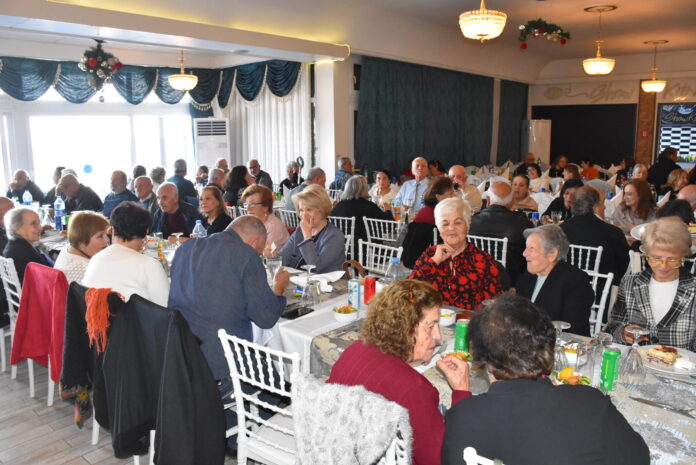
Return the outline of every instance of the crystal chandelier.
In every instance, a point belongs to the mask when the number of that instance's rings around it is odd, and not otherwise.
[[[666,80],[656,80],[656,73],[657,69],[656,64],[656,54],[657,46],[668,43],[668,40],[656,40],[654,41],[647,41],[643,43],[649,45],[654,45],[654,55],[652,71],[652,78],[649,80],[645,80],[641,82],[641,87],[644,92],[651,92],[658,93],[663,91],[666,85]]]
[[[601,45],[603,42],[601,39],[601,16],[603,12],[612,11],[616,9],[617,7],[613,5],[596,5],[585,8],[585,12],[599,13],[599,29],[598,38],[595,42],[597,45],[597,51],[595,57],[583,60],[583,68],[586,74],[593,75],[606,75],[612,72],[615,64],[615,59],[603,57],[601,53]]]
[[[171,87],[177,90],[184,91],[188,91],[196,87],[198,81],[198,77],[193,74],[186,74],[184,67],[184,58],[183,51],[182,49],[180,60],[180,73],[168,76],[168,81]]]
[[[504,12],[486,9],[485,0],[481,0],[480,7],[478,10],[473,10],[464,12],[460,15],[459,20],[460,27],[464,36],[470,39],[479,40],[482,42],[498,37],[502,32],[505,26],[507,16]]]

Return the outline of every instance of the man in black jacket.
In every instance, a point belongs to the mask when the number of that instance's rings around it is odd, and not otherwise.
[[[42,202],[44,198],[44,195],[41,189],[31,179],[28,173],[24,170],[20,169],[14,173],[14,182],[11,183],[7,192],[7,197],[12,198],[17,198],[21,202],[23,202],[23,196],[26,191],[29,191],[32,196],[33,201],[38,202]]]
[[[103,210],[103,203],[99,196],[90,188],[80,183],[75,175],[71,174],[64,174],[61,178],[57,188],[67,197],[66,204],[66,213],[70,214],[74,211],[81,211],[86,210],[99,212]]]
[[[508,238],[506,263],[502,263],[507,269],[513,284],[519,275],[525,271],[526,263],[522,255],[525,241],[523,235],[523,230],[534,227],[523,213],[511,212],[510,207],[512,203],[512,190],[510,185],[504,182],[497,182],[492,185],[487,193],[489,206],[476,214],[472,218],[469,234],[489,237]]]
[[[561,226],[571,244],[596,247],[603,246],[599,269],[601,274],[614,273],[614,284],[618,285],[626,271],[629,263],[629,250],[626,238],[619,228],[604,221],[604,194],[589,185],[576,190],[572,198],[571,209],[574,217],[564,222]]]

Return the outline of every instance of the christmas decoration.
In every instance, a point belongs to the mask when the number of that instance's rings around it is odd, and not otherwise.
[[[571,38],[570,33],[563,30],[560,26],[549,23],[540,18],[539,19],[528,21],[526,25],[520,25],[519,28],[520,31],[518,39],[520,43],[520,48],[524,51],[527,47],[527,38],[531,36],[532,38],[545,37],[548,41],[558,42],[563,45]]]
[[[112,54],[107,52],[102,48],[103,40],[95,39],[97,45],[85,51],[83,56],[78,64],[79,68],[90,74],[89,85],[96,88],[97,90],[101,90],[104,84],[109,82],[111,78],[124,65]]]

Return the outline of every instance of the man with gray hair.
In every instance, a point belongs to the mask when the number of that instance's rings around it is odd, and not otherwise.
[[[555,225],[545,225],[536,228],[525,230],[526,246],[524,253],[528,270],[517,279],[516,293],[526,297],[549,314],[551,320],[569,322],[573,333],[590,337],[590,327],[589,320],[592,306],[594,302],[594,294],[589,277],[586,273],[565,261],[569,248],[569,242],[562,229]]]
[[[562,228],[571,244],[595,247],[602,246],[603,248],[600,261],[599,272],[603,274],[614,273],[614,284],[619,285],[626,271],[630,260],[628,243],[621,229],[604,221],[604,194],[595,188],[590,186],[579,187],[574,193],[571,202],[572,217],[561,224]]]
[[[523,231],[534,226],[523,213],[510,211],[513,200],[511,186],[505,182],[496,182],[491,185],[487,193],[488,201],[488,207],[475,214],[472,218],[469,234],[474,235],[508,239],[507,252],[507,263],[503,264],[506,268],[513,283],[526,267],[522,254],[524,247]]]
[[[269,174],[261,169],[259,162],[255,159],[252,159],[248,162],[247,167],[251,175],[254,179],[256,184],[265,186],[273,192],[273,183],[271,178]]]
[[[109,218],[111,213],[114,208],[124,201],[131,201],[138,202],[138,197],[130,191],[127,187],[128,182],[126,173],[119,170],[117,170],[112,172],[111,181],[111,192],[104,198],[103,207],[103,213],[105,217]]]
[[[28,173],[24,169],[20,169],[14,172],[14,182],[11,183],[7,192],[7,198],[17,198],[21,202],[23,202],[23,195],[27,190],[32,196],[32,200],[36,202],[42,202],[44,198],[44,195],[41,189],[31,179]]]
[[[151,178],[147,176],[140,176],[135,179],[133,184],[136,195],[140,204],[150,212],[154,216],[155,212],[158,210],[159,206]]]
[[[214,168],[210,170],[208,180],[206,187],[213,186],[218,188],[224,193],[223,187],[225,179],[225,173],[222,169],[218,168]]]
[[[295,210],[294,202],[292,201],[292,197],[296,194],[303,191],[307,186],[314,184],[320,185],[321,187],[325,187],[326,178],[326,174],[320,167],[314,167],[309,170],[306,180],[298,186],[291,190],[287,197],[285,207],[286,210],[296,211]]]
[[[174,175],[167,179],[167,181],[175,184],[178,190],[178,193],[181,199],[190,203],[193,200],[190,198],[196,199],[196,205],[198,196],[197,192],[192,182],[185,178],[187,171],[187,162],[183,159],[177,159],[174,163]]]
[[[467,201],[474,211],[479,211],[482,206],[482,197],[477,187],[469,184],[467,184],[468,176],[464,167],[460,165],[454,165],[449,170],[448,175],[454,184],[456,195],[463,200]]]
[[[171,283],[168,307],[178,309],[187,321],[192,331],[202,342],[201,347],[214,377],[219,383],[219,389],[224,401],[229,401],[229,395],[232,391],[229,369],[217,332],[222,328],[230,334],[253,342],[252,323],[263,329],[270,329],[277,323],[287,303],[283,293],[289,282],[289,274],[281,268],[274,277],[272,287],[269,287],[265,269],[260,258],[266,243],[266,230],[264,225],[256,216],[248,215],[236,218],[224,231],[205,238],[194,238],[186,241],[176,250],[171,269]],[[227,417],[228,427],[236,425],[236,414]]]
[[[67,214],[71,214],[74,211],[90,210],[91,211],[102,211],[103,204],[99,196],[90,188],[80,183],[72,170],[65,169],[57,187],[57,191],[65,195],[66,199],[65,205]]]
[[[197,220],[203,220],[197,208],[181,200],[175,184],[170,182],[165,182],[158,187],[157,194],[157,200],[160,207],[153,216],[152,233],[161,232],[166,239],[172,234],[179,232],[188,238],[192,232]]]
[[[351,159],[347,157],[340,157],[337,163],[338,170],[336,173],[334,181],[330,184],[329,189],[336,190],[343,190],[345,186],[346,181],[353,176],[353,167]]]

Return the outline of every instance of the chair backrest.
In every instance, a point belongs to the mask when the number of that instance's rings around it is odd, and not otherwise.
[[[345,251],[346,259],[349,259],[349,253],[352,249],[353,244],[352,240],[353,236],[349,234],[348,235],[344,235],[345,239]]]
[[[22,288],[15,268],[13,258],[0,257],[0,275],[5,294],[7,300],[10,320],[10,331],[14,330],[21,298]]]
[[[466,465],[503,465],[501,461],[495,461],[481,456],[477,454],[475,448],[471,447],[466,447],[463,452],[463,457]]]
[[[244,207],[240,206],[238,206],[236,207],[237,211],[237,216],[243,216],[248,214],[248,209]]]
[[[385,245],[366,242],[360,239],[358,248],[359,252],[359,263],[370,273],[384,275],[393,257],[397,257],[400,259],[403,251],[403,247],[393,247]]]
[[[333,202],[334,201],[339,201],[341,196],[342,190],[336,189],[326,189],[327,193]]]
[[[570,246],[567,259],[570,264],[586,272],[598,273],[603,250],[602,246],[595,247],[570,244]]]
[[[391,220],[384,220],[364,217],[363,219],[365,226],[367,242],[376,243],[384,243],[388,245],[396,244],[399,231],[400,222]]]
[[[602,330],[604,313],[606,312],[607,302],[614,277],[614,273],[603,274],[592,272],[586,272],[590,277],[593,290],[595,294],[595,299],[591,309],[590,322],[590,332],[593,337]]]
[[[483,236],[467,235],[467,240],[474,243],[473,244],[478,248],[486,252],[502,265],[507,267],[507,261],[506,263],[507,254],[508,238],[498,238]]]
[[[248,440],[252,439],[272,448],[290,454],[296,452],[270,439],[259,436],[256,432],[260,426],[265,426],[284,436],[290,436],[294,439],[294,431],[259,417],[259,408],[267,409],[286,418],[292,418],[292,410],[271,405],[259,399],[258,395],[244,393],[241,383],[246,383],[256,389],[284,397],[291,397],[289,386],[284,382],[293,375],[299,373],[300,363],[300,357],[298,353],[289,354],[281,351],[271,349],[228,334],[224,329],[220,329],[218,333],[229,367],[237,406],[238,430],[238,443],[242,448]],[[287,379],[285,374],[286,364],[290,365],[290,373]],[[278,374],[274,368],[279,370]]]
[[[338,228],[339,228],[344,235],[345,236],[355,237],[355,217],[347,217],[329,216],[328,220]],[[351,246],[346,248],[346,259],[353,259],[353,245],[350,241],[346,243]]]
[[[283,223],[287,227],[298,227],[299,223],[299,217],[296,211],[292,210],[288,210],[281,209],[279,212],[280,218]]]
[[[226,206],[227,213],[231,218],[235,218],[236,216],[236,207],[232,206]]]

